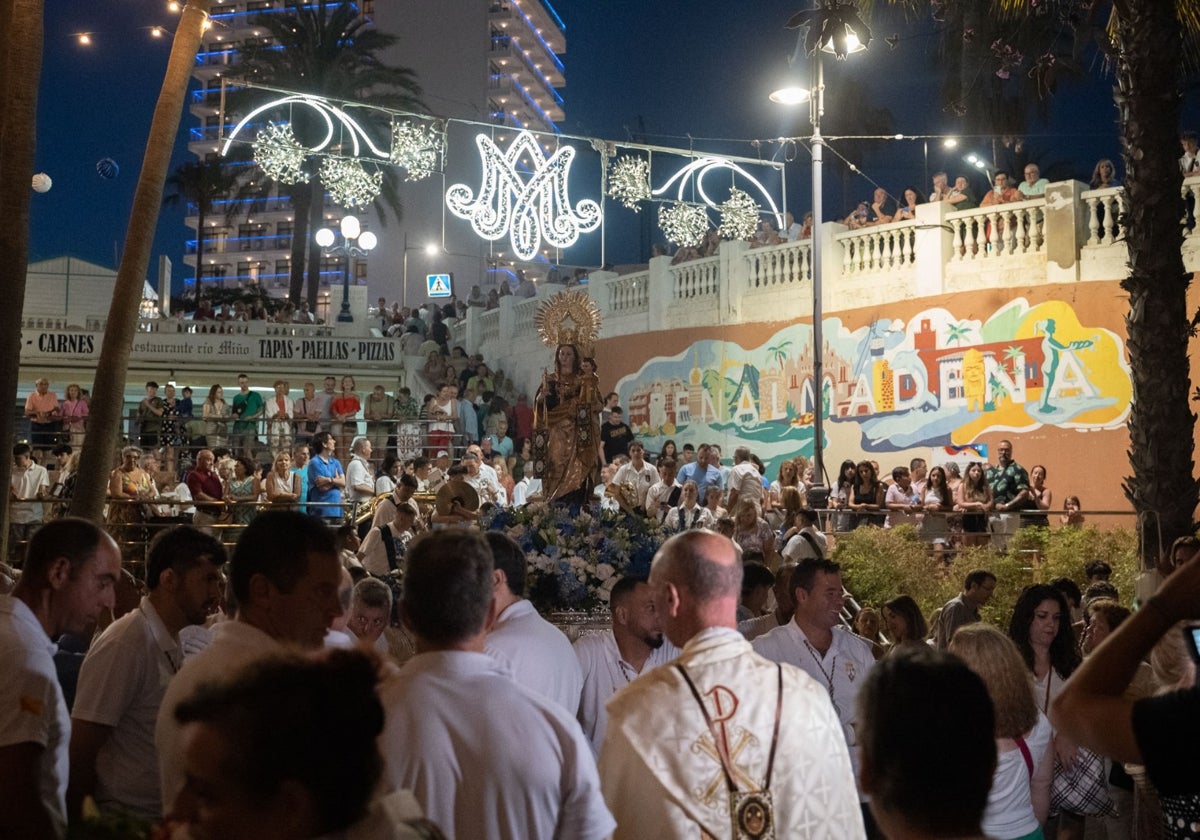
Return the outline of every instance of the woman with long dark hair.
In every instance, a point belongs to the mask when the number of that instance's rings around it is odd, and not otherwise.
[[[1047,714],[1049,708],[1081,661],[1071,623],[1069,606],[1059,590],[1044,584],[1035,584],[1025,588],[1018,598],[1009,627],[1009,635],[1016,645],[1033,677],[1033,696],[1038,709]],[[1055,774],[1065,774],[1080,760],[1086,761],[1096,758],[1083,752],[1065,736],[1055,734],[1054,747],[1058,763]],[[1064,810],[1052,818],[1059,838],[1083,838],[1083,816]],[[1100,778],[1097,783],[1102,794],[1104,787]],[[1101,761],[1098,766],[1102,772],[1103,765]]]
[[[903,645],[924,645],[928,632],[928,625],[916,601],[910,595],[900,595],[884,603],[882,614],[891,644],[889,653],[896,651]]]
[[[988,523],[988,514],[994,507],[992,492],[984,474],[983,465],[979,462],[972,462],[968,467],[957,494],[955,509],[963,512],[962,523],[964,542],[968,545],[985,545],[989,540]]]
[[[839,511],[834,521],[834,531],[841,532],[852,530],[854,517],[852,513],[846,512],[857,474],[855,461],[847,459],[841,463],[833,489],[828,502],[831,507]]]
[[[864,460],[857,464],[855,482],[851,490],[848,507],[855,512],[854,528],[866,525],[882,526],[884,514],[881,512],[884,501],[885,487],[878,477],[877,471],[871,462]]]

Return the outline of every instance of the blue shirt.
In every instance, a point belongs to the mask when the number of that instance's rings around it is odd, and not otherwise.
[[[461,422],[463,435],[470,444],[478,441],[478,419],[476,410],[473,403],[461,398],[458,402],[458,414]]]
[[[329,458],[319,455],[313,457],[308,464],[308,480],[307,501],[311,503],[329,503],[329,506],[323,505],[314,509],[313,513],[324,518],[341,519],[343,514],[342,509],[336,505],[340,505],[342,498],[342,488],[332,487],[326,490],[316,488],[316,479],[320,477],[334,478],[344,475],[342,466],[336,458]]]
[[[698,500],[701,505],[706,497],[706,491],[709,486],[714,486],[723,490],[724,486],[721,471],[714,467],[706,465],[701,472],[698,462],[693,462],[680,469],[677,475],[676,483],[682,486],[686,481],[691,480],[697,484],[698,494]]]
[[[307,467],[304,468],[292,467],[291,472],[300,477],[301,486],[300,499],[304,500],[308,498],[309,478]],[[307,508],[304,504],[298,504],[297,509],[301,512],[306,512]]]

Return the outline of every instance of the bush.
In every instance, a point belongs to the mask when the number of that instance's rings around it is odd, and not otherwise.
[[[927,618],[961,591],[967,572],[984,568],[997,576],[997,587],[991,602],[980,611],[983,619],[1007,631],[1012,609],[1021,590],[1030,584],[1067,576],[1085,589],[1084,565],[1095,558],[1106,561],[1113,569],[1112,581],[1126,606],[1132,602],[1138,567],[1135,532],[1129,529],[1102,531],[1090,526],[1079,529],[1022,528],[1015,533],[1003,553],[988,546],[965,548],[945,555],[949,563],[934,557],[928,545],[922,542],[913,526],[902,526],[892,529],[864,527],[839,536],[832,559],[842,565],[844,585],[860,604],[880,605],[901,593],[912,596]]]

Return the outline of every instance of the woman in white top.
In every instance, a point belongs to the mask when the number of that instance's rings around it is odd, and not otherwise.
[[[374,490],[377,495],[390,493],[395,489],[403,463],[396,455],[387,455],[384,459],[378,475],[375,480]]]
[[[263,491],[268,502],[272,504],[285,505],[299,502],[301,490],[301,480],[299,474],[291,472],[291,459],[288,451],[280,451],[275,456],[272,469],[266,476],[262,483]]]
[[[711,512],[698,504],[698,489],[695,481],[689,480],[682,485],[679,504],[669,510],[664,520],[664,524],[672,531],[681,531],[697,528],[712,529],[715,525],[715,520]]]
[[[210,389],[209,394],[202,406],[202,415],[204,423],[206,445],[210,449],[222,447],[226,444],[227,422],[230,416],[230,410],[223,398],[223,388],[215,383]]]
[[[982,824],[983,834],[996,840],[1039,840],[1043,837],[1042,826],[1048,817],[1054,758],[1051,727],[1047,718],[1038,708],[1029,690],[1028,673],[1017,646],[999,630],[988,624],[978,623],[958,628],[948,648],[984,681],[994,705],[997,763]]]
[[[936,552],[940,552],[948,541],[949,531],[948,516],[952,513],[954,505],[954,495],[948,484],[945,470],[939,466],[935,466],[929,472],[921,500],[925,514],[922,518],[921,529],[922,538],[932,543]]]

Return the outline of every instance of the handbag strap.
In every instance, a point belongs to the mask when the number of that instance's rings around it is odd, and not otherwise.
[[[1034,766],[1031,754],[1027,744],[1023,736],[1014,739],[1018,747],[1021,752],[1030,777],[1032,778],[1034,771]]]

